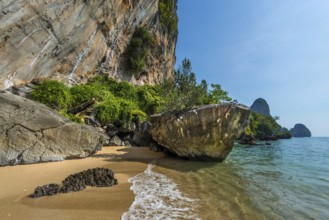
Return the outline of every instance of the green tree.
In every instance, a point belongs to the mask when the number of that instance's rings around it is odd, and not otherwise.
[[[232,101],[232,98],[229,97],[227,91],[222,90],[221,85],[217,84],[211,84],[212,89],[209,94],[210,103],[214,104],[221,103],[223,101]]]
[[[192,69],[191,61],[185,58],[182,63],[175,72],[174,81],[167,81],[162,84],[162,88],[161,92],[164,102],[163,111],[174,110],[178,110],[186,108],[193,106],[218,103],[222,101],[230,101],[231,99],[226,91],[222,90],[220,85],[216,84],[211,85],[212,89],[208,92],[208,85],[206,81],[202,80],[200,84],[197,83],[196,76]]]

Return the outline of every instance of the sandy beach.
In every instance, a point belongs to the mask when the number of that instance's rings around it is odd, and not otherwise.
[[[161,153],[156,153],[151,151],[147,148],[121,147],[105,147],[94,156],[84,159],[74,160],[70,160],[59,162],[0,167],[0,219],[101,219],[120,219],[123,213],[127,211],[134,199],[134,194],[130,189],[131,184],[128,183],[128,179],[144,171],[149,163],[155,159],[165,156]],[[106,188],[95,188],[89,187],[83,191],[65,194],[60,194],[50,197],[45,197],[34,199],[27,197],[33,193],[37,186],[53,183],[59,183],[71,174],[95,167],[102,167],[112,169],[119,183],[118,185]]]

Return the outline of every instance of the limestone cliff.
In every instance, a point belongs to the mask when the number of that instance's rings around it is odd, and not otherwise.
[[[259,99],[256,99],[250,108],[252,112],[254,112],[258,113],[262,115],[269,116],[271,116],[270,112],[270,108],[266,100],[262,98],[257,98]]]
[[[36,78],[50,78],[69,83],[78,83],[86,81],[96,70],[104,72],[110,76],[119,80],[127,80],[137,84],[152,84],[161,82],[165,78],[172,77],[175,60],[175,51],[177,36],[177,32],[169,33],[168,29],[160,24],[158,5],[160,0],[95,0],[91,1],[81,0],[70,1],[64,0],[0,0],[0,90],[15,85],[24,83]],[[141,26],[146,27],[152,34],[155,40],[147,59],[143,74],[137,79],[125,69],[124,53],[136,28]]]

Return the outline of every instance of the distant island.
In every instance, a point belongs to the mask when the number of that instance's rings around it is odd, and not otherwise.
[[[311,133],[305,125],[301,124],[296,124],[294,128],[289,130],[286,128],[281,126],[277,121],[280,118],[277,116],[271,116],[270,107],[266,100],[262,98],[257,98],[253,103],[250,108],[252,112],[250,116],[250,123],[243,134],[240,139],[240,143],[245,144],[256,144],[256,140],[270,141],[274,141],[280,139],[289,139],[292,137],[311,137]]]
[[[311,137],[312,135],[310,130],[303,124],[298,123],[298,124],[295,125],[294,128],[290,129],[290,133],[291,133],[293,137]]]

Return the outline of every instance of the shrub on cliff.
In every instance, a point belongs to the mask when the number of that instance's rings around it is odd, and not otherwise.
[[[135,32],[127,49],[127,68],[134,74],[136,78],[139,77],[140,72],[142,71],[145,65],[145,61],[148,53],[153,42],[153,38],[152,36],[145,27],[139,27],[141,28],[137,28]]]
[[[56,109],[65,109],[70,106],[71,102],[71,96],[69,88],[68,88],[62,83],[57,81],[49,80],[50,81],[45,81],[38,85],[35,90],[32,91],[30,95],[31,95],[32,99],[41,103],[45,104],[50,107]]]
[[[166,27],[170,33],[176,32],[178,28],[178,18],[176,14],[176,9],[175,0],[160,0],[159,3],[160,22],[162,26]]]

